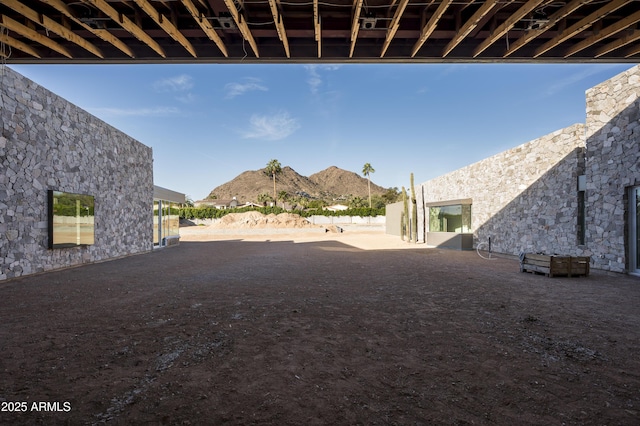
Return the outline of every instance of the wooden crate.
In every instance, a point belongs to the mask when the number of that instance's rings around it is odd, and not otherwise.
[[[590,268],[590,257],[555,256],[527,253],[521,259],[521,272],[541,273],[549,277],[560,276],[588,276]]]

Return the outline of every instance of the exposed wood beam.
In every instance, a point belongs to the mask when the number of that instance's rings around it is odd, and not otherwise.
[[[505,53],[503,57],[506,58],[551,28],[557,23],[585,4],[584,0],[573,0],[557,11],[549,17],[548,22],[536,29],[532,29],[522,36],[516,42],[512,43]]]
[[[60,0],[39,0],[43,3],[47,4],[63,14],[74,22],[97,36],[101,39],[111,44],[130,57],[135,59],[135,55],[133,52],[126,44],[106,30],[93,28],[83,22],[76,17],[68,6]]]
[[[76,44],[98,57],[104,60],[104,56],[100,50],[94,45],[76,34],[69,29],[41,13],[37,12],[16,0],[2,0],[3,4],[4,4],[22,15],[26,18],[40,25],[48,31],[50,31],[71,42]]]
[[[357,38],[360,26],[359,20],[362,7],[363,3],[363,0],[354,0],[354,7],[352,24],[351,29],[351,40],[349,58],[352,58]]]
[[[529,0],[492,32],[490,36],[483,41],[473,52],[473,57],[475,58],[504,35],[518,22],[540,5],[540,4],[546,0]]]
[[[147,34],[137,25],[126,16],[123,14],[117,11],[104,0],[82,0],[94,6],[127,31],[140,41],[148,46],[163,58],[167,58],[165,52],[155,40]]]
[[[143,11],[173,39],[181,45],[195,58],[198,58],[195,50],[191,44],[181,32],[174,26],[172,22],[159,12],[146,0],[133,0]]]
[[[442,1],[436,10],[422,30],[420,36],[418,40],[413,47],[411,57],[414,57],[427,40],[431,35],[437,26],[438,22],[444,14],[446,10],[453,0],[442,0]]]
[[[282,14],[280,13],[279,6],[276,2],[276,0],[268,0],[269,4],[274,20],[279,39],[283,44],[287,58],[290,58],[290,54],[289,45],[286,33],[286,30],[283,21]]]
[[[443,52],[442,57],[447,56],[479,23],[485,15],[487,15],[497,4],[498,0],[487,0],[482,5],[464,25],[460,29],[450,42],[448,43]]]
[[[596,51],[595,58],[598,58],[606,54],[639,40],[640,40],[640,30],[634,30],[621,38],[607,44]],[[632,54],[628,56],[633,56]]]
[[[624,53],[626,59],[627,58],[640,54],[640,46],[634,46],[630,48]]]
[[[566,58],[573,55],[578,52],[598,42],[616,34],[635,24],[640,21],[640,10],[614,24],[607,27],[592,36],[587,38],[581,42],[574,45],[566,52],[564,57]]]
[[[249,43],[256,57],[259,58],[259,54],[258,50],[257,45],[253,37],[246,21],[243,16],[237,9],[233,0],[224,0],[225,6],[226,4],[228,10],[231,14],[237,26],[245,40]]]
[[[399,23],[402,16],[410,0],[400,0],[400,2],[393,17],[387,32],[380,56],[382,58],[385,54],[399,27]]]
[[[14,38],[7,35],[0,31],[0,42],[10,46],[13,48],[20,50],[32,56],[40,59],[41,57],[39,53],[34,49],[30,46]],[[3,55],[6,59],[9,55],[4,52],[0,51],[0,55]]]
[[[216,44],[225,57],[229,56],[225,45],[223,41],[220,37],[216,32],[213,27],[209,21],[196,7],[191,0],[181,0],[182,3],[187,9],[196,22],[201,28],[208,38]]]
[[[318,58],[321,58],[322,49],[321,48],[321,24],[320,20],[318,0],[314,0],[313,6],[314,14],[314,33],[315,39],[317,43],[318,49]]]
[[[536,58],[543,54],[579,33],[590,27],[599,20],[630,2],[630,0],[616,0],[609,2],[599,9],[590,14],[563,31],[558,35],[547,42],[534,51],[533,58]]]
[[[70,59],[73,58],[72,54],[64,47],[47,37],[40,34],[36,31],[19,23],[6,15],[0,15],[0,24],[12,31],[49,48]]]

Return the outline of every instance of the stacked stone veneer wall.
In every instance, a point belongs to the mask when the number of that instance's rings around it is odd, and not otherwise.
[[[152,218],[153,190],[152,150],[86,112],[8,68],[0,66],[0,280],[152,250],[153,222]],[[47,189],[94,195],[95,199],[95,244],[91,246],[49,250],[47,223]]]
[[[586,126],[587,143],[586,178],[587,225],[586,234],[588,246],[592,253],[592,265],[599,269],[623,272],[628,270],[628,203],[627,199],[629,187],[640,184],[640,67],[636,66],[587,91],[586,96],[587,113]]]
[[[584,125],[576,124],[424,183],[417,190],[418,207],[428,203],[461,199],[472,199],[472,224],[475,242],[492,240],[492,249],[500,253],[517,254],[522,251],[571,254],[575,255],[582,254],[584,247],[578,247],[577,216],[578,203],[577,178],[582,171],[584,154]],[[423,238],[429,222],[425,220],[426,209],[419,208],[419,237]]]

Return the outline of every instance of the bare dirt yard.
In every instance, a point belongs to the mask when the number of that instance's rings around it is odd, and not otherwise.
[[[375,232],[219,236],[206,227],[185,228],[180,245],[146,254],[0,283],[0,424],[55,424],[406,425],[410,424],[599,425],[638,425],[640,416],[640,281],[636,278],[593,271],[588,278],[552,278],[520,272],[517,259],[483,260],[476,253],[430,249]]]

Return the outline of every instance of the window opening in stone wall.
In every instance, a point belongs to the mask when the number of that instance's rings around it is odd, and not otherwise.
[[[586,214],[585,209],[585,191],[578,191],[578,200],[577,223],[577,229],[578,245],[585,245]]]
[[[93,196],[85,194],[77,194],[60,191],[48,190],[48,232],[49,242],[48,246],[50,249],[59,248],[67,248],[80,246],[93,245],[95,242],[95,228],[94,211],[95,201]]]
[[[456,204],[458,205],[438,206],[433,206],[429,207],[429,232],[443,232],[466,233],[471,232],[471,204]]]
[[[636,275],[640,275],[640,186],[634,187],[629,190],[629,238],[629,272]]]

